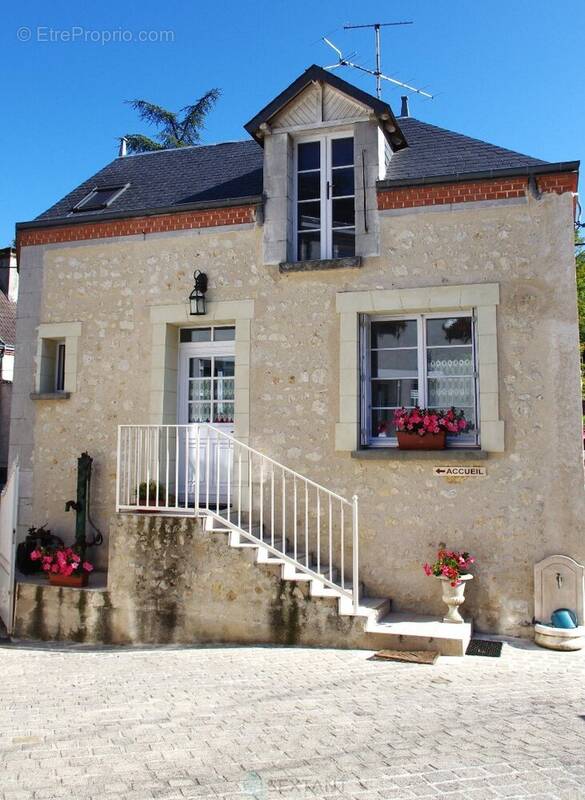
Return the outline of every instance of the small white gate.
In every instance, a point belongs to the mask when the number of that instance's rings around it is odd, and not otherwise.
[[[13,622],[15,578],[14,573],[18,500],[19,467],[15,464],[9,474],[7,482],[0,496],[0,618],[6,627],[8,634],[12,634]]]

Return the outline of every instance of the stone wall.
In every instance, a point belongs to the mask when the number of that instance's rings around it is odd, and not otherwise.
[[[396,608],[439,613],[441,606],[436,585],[424,576],[420,564],[432,557],[439,542],[471,550],[478,558],[467,607],[480,629],[513,634],[526,633],[533,616],[532,564],[555,551],[585,559],[582,520],[585,512],[580,428],[581,424],[571,197],[567,192],[498,202],[387,211],[380,215],[380,257],[365,258],[361,269],[280,274],[276,265],[262,264],[262,228],[247,225],[48,246],[23,249],[23,285],[31,271],[41,270],[44,288],[41,309],[19,321],[20,375],[15,376],[15,396],[25,397],[34,367],[35,324],[81,320],[76,391],[68,401],[29,401],[12,419],[27,448],[34,446],[34,486],[30,516],[37,525],[46,521],[59,532],[73,531],[73,519],[64,513],[64,501],[74,494],[76,457],[85,449],[94,457],[94,515],[107,534],[114,505],[117,424],[149,422],[151,307],[184,302],[191,288],[193,269],[202,268],[209,274],[211,301],[254,300],[254,316],[251,322],[250,445],[345,496],[360,495],[362,576],[371,594],[392,596]],[[432,475],[432,461],[364,461],[336,451],[334,431],[339,411],[339,319],[335,309],[337,292],[484,283],[499,283],[498,334],[500,412],[506,427],[505,452],[487,458],[488,478],[446,480]],[[103,547],[97,561],[105,566],[107,551]]]
[[[282,581],[278,565],[255,565],[255,550],[230,548],[226,534],[205,533],[197,521],[142,515],[114,515],[110,528],[110,566],[107,590],[99,591],[72,589],[20,583],[17,591],[15,637],[31,639],[125,644],[221,642],[296,644],[341,647],[358,647],[365,645],[364,619],[337,615],[337,601],[333,598],[310,599],[308,584]]]

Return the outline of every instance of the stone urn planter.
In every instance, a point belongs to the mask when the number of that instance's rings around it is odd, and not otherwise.
[[[468,574],[464,574],[459,576],[456,586],[452,586],[452,578],[442,577],[437,578],[441,581],[442,591],[442,599],[448,607],[447,615],[443,618],[443,622],[459,624],[465,621],[459,612],[459,608],[464,602],[464,597],[466,582],[472,579],[474,575]]]

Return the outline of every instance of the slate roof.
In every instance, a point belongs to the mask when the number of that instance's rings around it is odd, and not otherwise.
[[[16,303],[10,301],[3,291],[0,291],[0,340],[6,344],[13,347],[15,343],[16,333]]]
[[[400,117],[399,122],[409,146],[393,154],[386,173],[386,181],[407,181],[439,176],[456,176],[496,170],[533,167],[547,164],[547,162],[439,127],[421,121],[412,117]]]
[[[257,141],[250,140],[151,152],[117,158],[30,223],[20,223],[17,227],[38,226],[44,221],[53,223],[136,215],[178,210],[194,205],[229,204],[233,201],[253,202],[263,194],[263,151]],[[407,147],[393,153],[382,185],[406,185],[442,179],[449,180],[477,177],[508,170],[519,174],[576,170],[579,162],[553,164],[426,123],[411,117],[400,117],[399,123],[408,143]],[[72,212],[72,208],[96,186],[121,186],[130,185],[108,208],[98,211]]]
[[[79,186],[42,214],[37,219],[50,219],[67,216],[70,220],[88,217],[116,216],[123,213],[168,208],[186,204],[234,199],[262,195],[263,149],[253,140],[247,140],[210,145],[158,151],[117,158]],[[71,209],[96,186],[122,185],[131,184],[110,207],[99,212],[92,211],[72,213]]]

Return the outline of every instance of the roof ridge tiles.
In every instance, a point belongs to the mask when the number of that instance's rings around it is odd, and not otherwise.
[[[118,156],[112,161],[116,161],[126,159],[172,152],[182,152],[190,150],[219,147],[218,146],[233,144],[249,144],[254,142],[250,139],[237,139],[235,140],[228,140],[217,142],[193,145],[187,145],[177,148],[165,148],[137,153],[128,153],[124,156]]]

